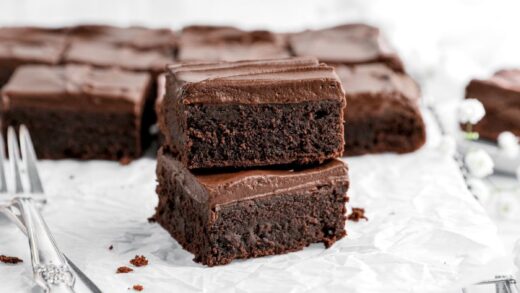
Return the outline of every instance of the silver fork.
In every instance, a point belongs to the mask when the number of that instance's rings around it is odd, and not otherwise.
[[[35,282],[46,292],[50,293],[93,292],[101,292],[93,282],[83,273],[58,249],[57,245],[39,211],[37,205],[42,205],[46,203],[42,185],[37,168],[35,151],[27,128],[23,124],[20,128],[20,135],[21,157],[16,133],[12,127],[8,127],[8,151],[13,181],[13,190],[9,190],[6,178],[5,162],[4,139],[0,135],[0,193],[15,194],[7,200],[0,200],[0,210],[16,223],[19,228],[28,236],[31,253],[31,260]],[[27,177],[30,192],[24,192],[22,180],[23,166]]]

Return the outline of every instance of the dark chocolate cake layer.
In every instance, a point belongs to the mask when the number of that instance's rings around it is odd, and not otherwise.
[[[141,155],[143,130],[151,122],[145,121],[143,113],[149,94],[151,79],[148,73],[139,73],[127,72],[116,69],[97,69],[87,66],[70,65],[53,67],[40,65],[27,65],[19,68],[2,91],[2,124],[5,132],[7,126],[26,125],[32,134],[39,157],[52,159],[67,158],[94,159],[124,159],[135,158]]]
[[[475,79],[470,82],[466,89],[466,98],[472,98],[477,99],[482,102],[486,110],[486,114],[480,122],[474,126],[474,130],[478,132],[481,138],[493,141],[495,141],[500,133],[506,131],[512,131],[516,136],[520,136],[520,70],[515,69],[497,71],[493,76],[488,79],[483,80]]]
[[[345,88],[348,110],[345,114],[345,155],[360,155],[370,153],[392,152],[404,153],[416,150],[424,144],[426,139],[425,126],[418,106],[420,97],[420,90],[416,83],[408,75],[394,72],[384,64],[370,64],[347,67],[338,65],[337,71]]]
[[[198,174],[190,172],[185,166],[170,155],[160,150],[158,156],[158,165],[157,170],[159,203],[156,212],[155,219],[187,250],[195,255],[195,261],[210,266],[226,264],[234,259],[256,257],[290,252],[300,250],[312,243],[321,242],[328,247],[346,235],[345,228],[346,194],[349,184],[347,166],[339,160],[333,160],[313,168],[293,170],[254,170],[213,174]]]
[[[344,143],[343,136],[343,109],[345,105],[344,93],[339,80],[332,67],[320,64],[313,58],[286,59],[172,66],[168,69],[166,94],[162,110],[164,122],[162,132],[165,136],[167,146],[172,150],[179,152],[181,161],[190,169],[225,167],[246,167],[276,165],[318,163],[341,155]]]

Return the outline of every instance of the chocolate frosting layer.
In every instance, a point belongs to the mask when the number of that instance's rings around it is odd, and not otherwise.
[[[31,107],[46,107],[54,109],[69,109],[103,111],[140,111],[145,100],[150,86],[151,78],[148,73],[139,73],[123,71],[116,69],[100,69],[82,65],[49,66],[41,65],[26,65],[18,68],[16,72],[2,90],[2,96],[3,106],[7,108],[20,106]]]
[[[233,27],[215,26],[192,26],[183,29],[180,37],[179,46],[178,59],[182,61],[202,60],[209,61],[230,61],[273,58],[285,58],[290,56],[287,46],[285,38],[279,35],[266,31],[243,31]]]
[[[399,92],[407,98],[411,100],[418,100],[420,97],[420,90],[418,85],[411,77],[406,74],[400,73],[394,71],[386,65],[381,63],[374,64],[370,64],[353,66],[348,66],[340,65],[336,66],[336,71],[342,82],[347,95],[353,95],[363,93]]]
[[[338,65],[336,69],[345,89],[348,108],[344,115],[348,126],[349,121],[360,119],[366,119],[367,115],[384,115],[384,113],[397,107],[403,111],[404,109],[420,115],[418,107],[420,96],[420,89],[416,82],[409,76],[403,73],[399,73],[394,71],[384,64],[366,64],[364,65],[350,66]]]
[[[502,88],[520,92],[520,69],[502,69],[504,70],[497,71],[492,77],[487,80],[480,80],[480,82],[485,83],[494,84]]]
[[[174,32],[169,29],[153,29],[135,26],[129,27],[120,27],[104,25],[85,24],[72,27],[69,31],[69,38],[73,41],[92,41],[103,42],[113,44],[120,46],[126,46],[142,50],[158,49],[173,50],[176,45],[176,37]]]
[[[160,50],[140,50],[129,47],[121,47],[106,43],[94,41],[92,42],[78,41],[72,43],[66,52],[64,59],[66,63],[88,64],[100,67],[114,67],[131,70],[161,72],[168,63],[173,63],[173,55]]]
[[[349,182],[347,165],[341,161],[335,159],[318,166],[297,170],[282,170],[276,169],[249,170],[223,173],[207,174],[193,174],[178,161],[161,149],[158,155],[158,168],[167,168],[171,170],[170,174],[188,191],[193,198],[202,203],[207,202],[210,208],[217,209],[221,206],[239,201],[272,196],[288,193],[294,193],[304,189],[311,189],[326,185]]]
[[[67,42],[62,30],[56,29],[48,29],[28,27],[12,27],[8,28],[0,28],[0,60],[15,61],[21,63],[57,64],[60,60],[62,54],[65,49]]]
[[[178,65],[168,67],[168,74],[167,97],[179,99],[183,104],[202,103],[240,103],[247,104],[270,103],[283,103],[319,100],[344,100],[344,93],[333,67],[318,63],[315,58],[296,58],[250,61]]]
[[[289,43],[292,50],[296,56],[316,56],[321,62],[351,65],[365,63],[384,62],[394,69],[400,71],[404,71],[402,62],[395,51],[377,28],[363,24],[349,24],[321,30],[308,31],[294,34],[289,37]]]

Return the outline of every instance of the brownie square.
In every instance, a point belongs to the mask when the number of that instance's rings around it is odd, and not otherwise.
[[[164,71],[165,66],[173,62],[173,53],[160,50],[141,50],[130,47],[116,45],[104,42],[94,41],[72,41],[64,55],[64,63],[71,64],[83,64],[90,65],[102,68],[119,68],[134,71],[143,71],[150,72],[156,75]]]
[[[392,152],[404,153],[416,150],[424,144],[426,139],[425,126],[418,106],[420,97],[420,91],[418,86],[412,78],[405,74],[395,72],[384,64],[369,64],[348,67],[340,65],[336,69],[345,89],[348,109],[345,113],[345,155],[360,155],[370,153]]]
[[[56,29],[48,29],[28,27],[12,27],[8,28],[0,28],[0,89],[8,80],[17,67],[26,64],[46,64],[51,65],[59,63],[62,55],[67,43],[64,30]]]
[[[118,69],[99,69],[88,66],[74,65],[58,66],[26,65],[19,67],[2,91],[2,123],[4,134],[7,127],[25,124],[31,132],[38,156],[47,159],[59,159],[64,158],[125,160],[138,157],[142,152],[143,129],[149,122],[143,120],[143,109],[149,94],[151,78],[149,74],[122,71]]]
[[[332,67],[318,63],[315,58],[292,58],[287,59],[178,65],[168,67],[165,99],[162,108],[163,123],[161,130],[165,137],[165,145],[179,153],[180,159],[189,169],[227,167],[246,167],[276,165],[321,163],[328,159],[340,156],[343,151],[343,115],[345,104],[344,92],[340,82]]]
[[[482,120],[474,126],[474,130],[478,132],[480,137],[487,140],[495,141],[500,133],[504,131],[510,131],[520,137],[520,70],[516,69],[509,69],[507,70],[501,70],[495,73],[492,77],[483,80],[479,79],[472,80],[466,88],[466,98],[473,98],[482,102],[486,110],[486,114]]]
[[[245,60],[264,59],[285,58],[290,56],[287,46],[286,39],[282,36],[266,31],[244,31],[233,27],[213,26],[190,26],[183,29],[180,38],[177,58],[181,61],[232,61]]]
[[[327,248],[346,235],[345,229],[346,193],[349,185],[348,170],[344,163],[335,159],[316,167],[291,170],[252,170],[223,173],[199,174],[190,172],[182,163],[161,149],[158,154],[157,176],[158,180],[157,192],[159,201],[154,219],[164,228],[187,250],[195,255],[195,261],[210,266],[227,264],[234,259],[257,257],[285,253],[300,250],[312,243],[323,242]]]
[[[402,61],[378,28],[363,24],[347,24],[339,26],[320,30],[310,30],[294,34],[289,37],[289,43],[293,53],[297,56],[314,56],[322,62],[330,64],[337,64],[352,65],[368,63],[385,63],[394,70],[403,72],[404,69]]]
[[[169,29],[153,29],[135,26],[129,27],[120,27],[104,25],[85,24],[71,27],[68,34],[70,39],[74,41],[94,41],[112,44],[123,47],[129,47],[140,50],[161,50],[173,52],[176,45],[176,36],[174,32]]]

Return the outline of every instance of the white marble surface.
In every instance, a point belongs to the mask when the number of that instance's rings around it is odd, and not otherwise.
[[[220,291],[246,292],[252,290],[290,291],[288,285],[293,283],[297,292],[357,287],[348,292],[377,292],[384,285],[387,292],[458,291],[459,285],[505,273],[516,273],[511,252],[513,244],[520,235],[519,221],[493,217],[506,252],[502,255],[493,224],[467,192],[453,162],[437,157],[434,134],[429,137],[430,146],[416,153],[402,156],[384,155],[350,159],[353,184],[351,192],[352,204],[366,207],[370,221],[349,225],[349,236],[329,250],[314,246],[300,253],[236,263],[222,268],[203,268],[191,262],[191,255],[183,251],[157,226],[146,222],[156,203],[154,192],[154,159],[145,158],[125,167],[110,162],[42,162],[42,169],[51,202],[44,212],[64,251],[107,292],[122,292],[135,283],[142,283],[148,292],[174,291],[199,291],[212,285]],[[421,83],[425,99],[433,102],[447,121],[457,100],[462,98],[464,86],[471,77],[488,75],[498,68],[520,66],[520,39],[518,35],[520,2],[513,0],[392,0],[303,0],[246,2],[238,0],[213,1],[209,0],[112,0],[73,1],[69,0],[3,0],[0,6],[0,25],[34,24],[52,26],[86,22],[103,22],[123,25],[136,24],[177,28],[190,23],[227,23],[249,28],[268,28],[281,31],[327,26],[343,22],[362,21],[381,26],[401,53],[409,70]],[[0,292],[19,292],[32,287],[26,240],[5,218],[0,218],[0,253],[21,256],[25,261],[24,265],[10,266],[0,265]],[[151,265],[128,275],[114,275],[114,270],[138,253],[150,257]],[[517,184],[514,180],[497,177],[497,183]],[[108,251],[109,244],[114,244],[114,251]]]

